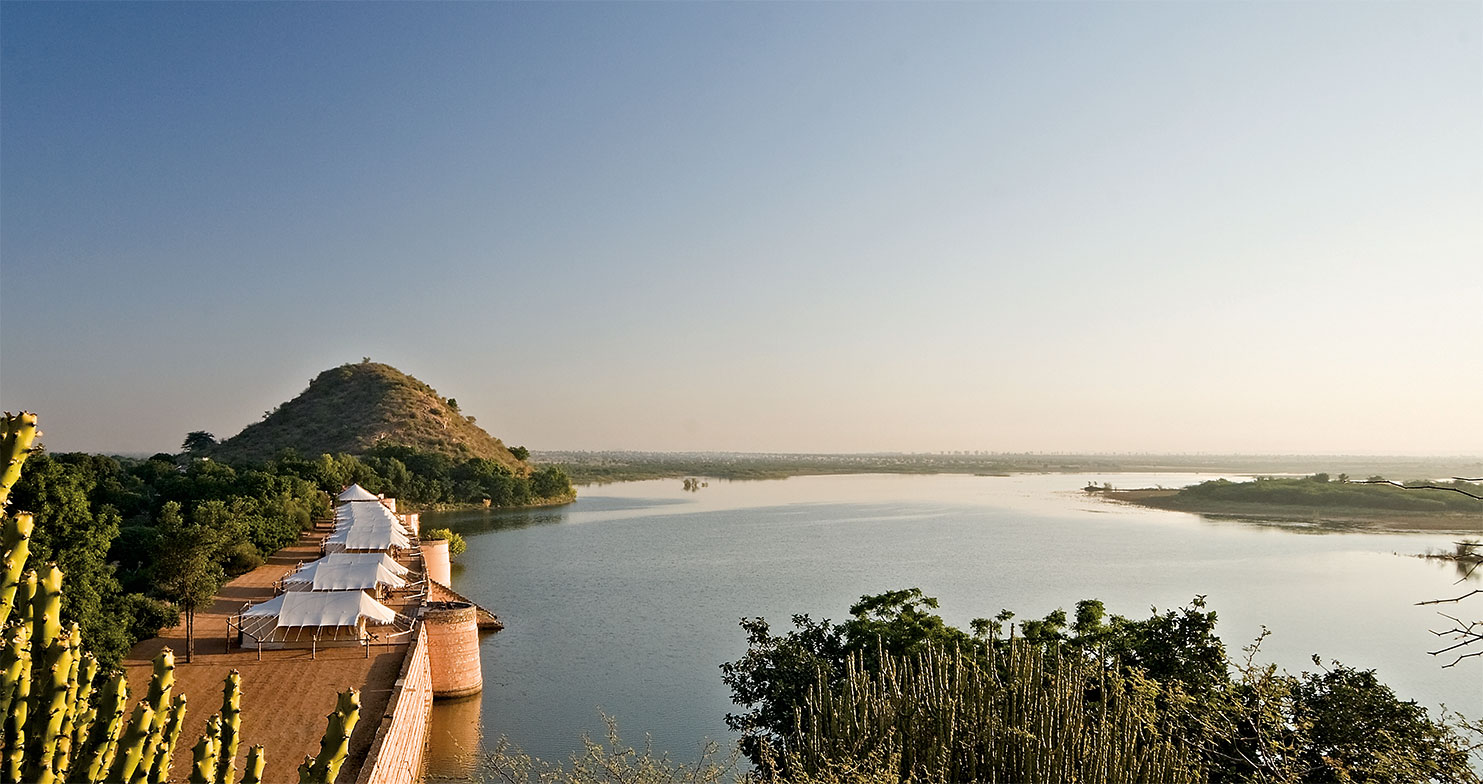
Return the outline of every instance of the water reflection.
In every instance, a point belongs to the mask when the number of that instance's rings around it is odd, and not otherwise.
[[[433,704],[428,737],[426,776],[428,781],[473,781],[480,757],[482,697],[478,695],[459,699],[437,700]]]

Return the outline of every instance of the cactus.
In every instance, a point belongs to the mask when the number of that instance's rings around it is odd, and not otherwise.
[[[98,674],[99,666],[97,660],[88,655],[84,655],[78,678],[78,692],[74,701],[75,717],[72,722],[72,735],[70,739],[68,751],[75,748],[80,750],[97,714],[98,706],[91,699],[94,681]],[[75,756],[69,754],[68,768],[75,763]],[[66,772],[60,765],[58,770],[65,774]]]
[[[221,713],[221,748],[215,780],[218,784],[233,784],[235,777],[235,758],[239,743],[240,713],[240,693],[241,675],[235,668],[226,677],[223,690],[223,703]]]
[[[102,693],[95,713],[96,717],[86,737],[86,743],[78,748],[84,750],[89,764],[74,766],[71,780],[75,782],[100,782],[108,770],[116,749],[116,743],[123,719],[127,697],[127,683],[122,673],[117,673],[109,681]]]
[[[327,717],[327,728],[321,740],[321,748],[318,757],[312,759],[307,756],[299,768],[300,784],[333,784],[348,751],[349,739],[358,720],[360,706],[357,691],[352,688],[339,695],[336,710]]]
[[[216,773],[220,747],[220,734],[221,724],[219,715],[214,715],[208,720],[206,729],[193,750],[193,765],[189,780],[190,784],[216,784]]]
[[[26,513],[20,513],[12,518],[5,519],[3,528],[0,532],[0,626],[4,626],[8,620],[13,608],[17,588],[29,556],[30,537],[34,529],[34,517]]]
[[[249,747],[244,774],[240,784],[261,784],[263,771],[265,764],[264,747],[260,745]]]
[[[109,782],[129,782],[143,756],[145,744],[148,740],[154,712],[147,702],[141,701],[135,708],[122,736],[118,741],[113,764],[108,777]]]
[[[14,606],[22,608],[21,612],[15,614],[23,616],[32,605],[32,601],[37,591],[37,577],[34,570],[26,569],[19,579],[14,597]]]
[[[30,664],[29,625],[21,625],[15,628],[9,641],[0,657],[0,715],[9,716],[9,711],[23,670],[29,671]]]
[[[52,754],[51,767],[56,779],[65,779],[72,759],[73,735],[79,715],[87,705],[91,687],[91,682],[97,671],[97,661],[82,650],[80,626],[73,622],[68,642],[73,653],[71,667],[67,676],[67,687],[63,720],[59,729]]]
[[[4,626],[9,619],[17,586],[29,555],[29,541],[34,525],[32,515],[22,513],[4,521],[4,527],[0,534],[0,626]],[[7,413],[0,420],[0,512],[4,512],[11,488],[19,477],[22,465],[39,433],[36,427],[37,420],[34,414],[23,412],[17,415]]]
[[[73,654],[69,638],[59,637],[47,646],[42,667],[42,676],[34,701],[34,716],[30,736],[31,748],[27,751],[26,780],[38,784],[51,784],[55,779],[54,769],[56,745],[68,711],[67,694],[76,689],[68,682],[74,671]]]
[[[175,664],[173,652],[168,648],[163,648],[153,661],[153,672],[145,700],[153,712],[153,717],[138,768],[129,784],[145,781],[153,768],[156,756],[165,740],[165,727],[171,716],[169,701],[173,689]]]
[[[12,782],[22,781],[25,759],[26,726],[30,708],[32,657],[30,645],[26,645],[20,652],[20,661],[11,703],[4,724],[6,744],[3,762],[0,769],[5,781]]]
[[[161,741],[146,779],[149,784],[167,784],[169,777],[173,753],[179,737],[186,710],[187,699],[185,695],[175,695],[170,708],[170,714]]]
[[[13,416],[7,412],[0,422],[0,511],[8,499],[9,491],[19,477],[22,465],[26,456],[31,450],[35,439],[40,433],[37,429],[36,414],[25,412]]]

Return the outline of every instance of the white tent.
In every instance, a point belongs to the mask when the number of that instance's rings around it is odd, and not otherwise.
[[[359,553],[340,552],[330,554],[312,563],[373,563],[378,565],[395,575],[403,577],[407,576],[411,570],[384,553]]]
[[[378,590],[384,588],[396,589],[406,586],[406,581],[377,563],[368,561],[331,563],[326,559],[321,559],[284,578],[284,588],[288,591],[317,591]]]
[[[347,504],[336,511],[335,530],[341,530],[348,527],[390,527],[410,537],[411,532],[399,517],[380,505],[360,504]]]
[[[314,592],[290,592],[245,609],[240,615],[239,627],[245,638],[249,636],[260,642],[284,642],[290,640],[290,634],[296,640],[307,634],[311,639],[362,640],[367,624],[384,625],[394,624],[399,619],[396,612],[358,590]]]
[[[342,502],[361,501],[380,501],[379,497],[371,493],[358,484],[353,484],[337,496],[337,500]]]
[[[385,552],[395,548],[407,548],[410,544],[409,535],[402,531],[396,530],[388,526],[351,526],[334,531],[325,541],[323,547],[326,553],[346,551],[376,551]]]

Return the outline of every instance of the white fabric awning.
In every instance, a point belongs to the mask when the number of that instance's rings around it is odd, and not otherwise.
[[[262,617],[276,617],[277,628],[296,627],[323,627],[356,626],[362,618],[374,624],[391,624],[395,619],[397,613],[359,590],[286,593],[247,609],[242,614],[243,618]]]
[[[336,510],[335,529],[339,530],[349,527],[388,527],[410,536],[410,530],[404,525],[399,517],[380,504],[347,504]]]
[[[378,501],[379,499],[377,495],[371,493],[358,484],[353,484],[337,496],[338,501],[348,502],[351,501]]]
[[[405,548],[409,546],[410,538],[406,533],[387,527],[353,526],[334,531],[325,541],[326,548],[338,550],[376,550],[383,551],[393,547]]]
[[[330,554],[312,563],[374,563],[395,575],[405,577],[412,571],[385,553],[356,553],[340,552]]]
[[[371,590],[384,586],[394,589],[404,587],[407,581],[374,562],[338,563],[327,563],[322,559],[284,578],[285,587],[291,589],[322,591]]]
[[[341,505],[335,509],[336,520],[381,520],[400,521],[400,518],[383,504],[379,503],[354,503]]]

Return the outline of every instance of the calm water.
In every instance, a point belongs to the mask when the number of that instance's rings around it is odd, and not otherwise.
[[[576,503],[561,509],[424,515],[423,526],[452,526],[470,545],[453,569],[454,588],[498,613],[508,628],[482,642],[484,690],[479,698],[435,705],[430,771],[434,779],[458,779],[470,772],[469,751],[492,745],[501,734],[535,756],[560,761],[579,746],[582,730],[602,738],[599,710],[618,718],[625,740],[638,745],[646,735],[677,759],[693,759],[705,738],[731,741],[722,717],[732,708],[718,665],[745,653],[739,618],[761,615],[780,631],[794,612],[841,620],[859,596],[915,586],[940,599],[942,616],[957,626],[1007,607],[1024,619],[1091,597],[1102,599],[1110,612],[1140,618],[1204,595],[1221,620],[1217,629],[1233,654],[1269,627],[1260,658],[1295,671],[1312,667],[1310,654],[1377,671],[1401,696],[1431,706],[1442,703],[1475,717],[1483,713],[1483,669],[1475,663],[1444,670],[1428,650],[1444,620],[1413,602],[1461,593],[1453,565],[1402,556],[1449,547],[1454,535],[1328,533],[1308,527],[1225,521],[1106,503],[1079,491],[1090,481],[1124,487],[1187,485],[1210,476],[1099,474],[1012,476],[825,476],[754,482],[716,481],[692,494],[676,479],[585,487]]]

